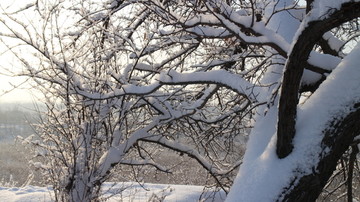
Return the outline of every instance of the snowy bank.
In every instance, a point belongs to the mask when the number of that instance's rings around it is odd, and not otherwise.
[[[142,186],[137,183],[126,182],[128,183],[105,183],[103,189],[104,195],[108,202],[127,201],[139,202],[153,200],[157,201],[160,199],[164,198],[164,201],[179,202],[211,201],[218,202],[224,201],[225,197],[225,192],[216,192],[205,190],[203,186],[181,185],[150,184],[145,184]],[[47,202],[54,201],[53,198],[51,188],[47,187],[26,186],[26,187],[17,188],[13,187],[0,187],[0,201],[13,202]]]

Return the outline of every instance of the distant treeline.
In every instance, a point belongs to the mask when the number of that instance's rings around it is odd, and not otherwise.
[[[35,122],[35,118],[37,113],[36,111],[25,106],[25,105],[12,104],[0,105],[0,142],[4,142],[13,141],[17,136],[21,136],[25,137],[33,133],[33,131],[30,124]]]

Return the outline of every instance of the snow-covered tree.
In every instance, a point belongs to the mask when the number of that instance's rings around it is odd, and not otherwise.
[[[155,23],[156,13],[148,12],[145,5],[135,2],[104,3],[96,1],[76,1],[70,2],[58,1],[37,1],[14,11],[7,9],[0,20],[5,28],[1,34],[3,42],[22,64],[24,70],[16,74],[31,78],[33,86],[41,91],[45,98],[46,110],[35,127],[38,137],[34,136],[23,140],[37,147],[36,154],[40,162],[33,162],[34,166],[44,171],[55,191],[55,199],[59,201],[98,201],[102,183],[111,177],[116,165],[142,166],[147,165],[167,173],[173,171],[158,163],[158,148],[164,147],[193,158],[203,166],[215,180],[216,184],[226,190],[234,170],[241,163],[240,154],[235,148],[235,144],[240,144],[239,134],[247,128],[234,123],[242,122],[248,111],[243,111],[247,103],[236,107],[237,94],[228,90],[218,91],[219,86],[210,84],[192,85],[182,85],[168,80],[169,86],[152,82],[158,80],[160,72],[169,70],[168,63],[181,62],[180,58],[188,54],[189,50],[183,51],[178,43],[151,34],[151,30],[161,26]],[[170,50],[176,49],[173,55],[156,68],[147,63],[153,61],[160,61],[161,57],[167,55],[167,45]],[[223,95],[228,98],[225,105],[217,99]]]
[[[143,161],[129,161],[124,154],[144,143],[155,143],[193,157],[217,179],[219,184],[223,184],[221,180],[240,163],[233,153],[238,139],[251,129],[243,162],[228,196],[227,201],[314,201],[319,195],[335,169],[339,160],[348,149],[354,157],[358,151],[360,124],[360,94],[359,65],[360,48],[358,44],[359,32],[360,2],[356,0],[309,0],[305,1],[285,0],[135,0],[117,1],[96,1],[78,2],[73,4],[61,3],[45,8],[38,1],[33,7],[45,20],[40,28],[43,32],[36,32],[38,27],[30,27],[7,15],[26,31],[27,37],[9,26],[12,32],[3,34],[12,37],[19,38],[42,54],[40,63],[45,65],[38,69],[24,61],[27,68],[25,74],[33,76],[42,85],[44,80],[50,82],[51,86],[46,85],[45,91],[55,89],[50,87],[59,86],[65,101],[82,106],[89,104],[92,113],[85,113],[96,126],[103,117],[118,116],[105,124],[115,124],[110,143],[96,161],[97,179],[102,179],[113,166],[120,163],[150,163],[145,154]],[[348,199],[352,200],[351,177],[348,177]],[[66,22],[65,14],[76,18],[70,22]],[[60,7],[66,7],[72,11],[66,12]],[[80,112],[87,107],[79,107]],[[139,148],[139,157],[143,154]]]

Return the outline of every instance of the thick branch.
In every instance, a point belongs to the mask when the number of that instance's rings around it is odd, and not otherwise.
[[[329,152],[325,154],[319,154],[320,161],[312,174],[303,176],[299,179],[294,179],[294,181],[295,185],[289,187],[284,190],[284,195],[282,201],[289,201],[293,202],[302,201],[315,201],[335,169],[338,161],[341,157],[343,153],[347,150],[352,143],[354,138],[360,133],[360,109],[358,106],[357,110],[349,114],[341,120],[335,121],[323,132],[325,136],[322,142],[322,146],[323,150],[328,150]],[[295,183],[296,181],[299,183]]]
[[[360,16],[360,2],[353,3],[346,3],[342,5],[341,9],[336,11],[326,19],[317,21],[310,22],[298,38],[287,61],[286,68],[283,79],[281,92],[280,94],[278,123],[277,140],[277,154],[279,158],[284,158],[292,152],[293,147],[292,143],[295,133],[295,127],[300,84],[304,68],[307,64],[307,60],[314,45],[320,40],[324,33],[344,23]]]

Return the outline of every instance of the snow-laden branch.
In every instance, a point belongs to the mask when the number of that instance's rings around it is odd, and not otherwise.
[[[170,85],[183,84],[199,84],[203,83],[212,84],[216,84],[227,87],[244,96],[248,98],[253,103],[257,102],[258,90],[259,86],[255,86],[255,85],[247,81],[240,76],[236,74],[231,73],[225,70],[215,70],[207,72],[182,73],[179,73],[173,70],[172,70],[167,73],[162,73],[158,79],[161,83]]]
[[[286,57],[288,52],[290,49],[290,45],[282,36],[278,34],[274,31],[270,29],[266,28],[266,24],[263,22],[252,22],[252,16],[242,16],[237,13],[234,9],[223,2],[215,0],[213,4],[208,3],[208,7],[213,9],[213,13],[219,20],[222,25],[236,36],[242,41],[249,44],[268,45],[278,51],[278,53],[284,57]],[[246,32],[254,34],[254,36],[249,36]],[[215,3],[216,7],[213,7]]]
[[[340,63],[311,97],[302,106],[298,106],[298,112],[296,126],[296,135],[293,141],[294,145],[293,152],[284,159],[279,159],[276,153],[276,135],[274,135],[276,130],[276,113],[275,106],[264,118],[259,120],[255,125],[251,135],[255,135],[248,146],[249,151],[245,154],[242,166],[226,201],[273,201],[277,199],[284,200],[284,197],[290,197],[292,192],[293,193],[291,202],[296,198],[302,201],[312,201],[316,199],[307,199],[307,197],[314,197],[313,193],[300,194],[291,190],[296,189],[302,189],[297,187],[301,183],[301,179],[308,180],[306,186],[313,185],[309,191],[314,192],[315,189],[320,192],[327,179],[331,173],[330,170],[335,168],[337,160],[348,147],[348,143],[352,143],[354,138],[359,134],[360,128],[359,118],[360,112],[359,108],[360,98],[360,80],[358,79],[360,74],[359,64],[360,50],[360,44],[358,43],[356,48]],[[258,147],[265,142],[268,145]],[[323,161],[319,167],[318,165],[319,161]],[[314,179],[310,175],[316,175]],[[260,188],[262,192],[258,191]]]
[[[101,171],[100,176],[104,176],[113,166],[121,162],[126,154],[135,144],[135,143],[141,139],[147,138],[150,136],[149,131],[156,127],[158,127],[167,122],[178,119],[184,116],[194,113],[194,109],[202,107],[207,100],[218,87],[214,86],[206,90],[199,100],[192,105],[187,107],[187,111],[182,109],[178,110],[173,109],[170,105],[166,104],[167,108],[164,108],[162,104],[160,104],[158,99],[153,98],[147,100],[147,103],[151,104],[151,106],[163,113],[158,116],[153,118],[152,121],[145,126],[139,129],[134,132],[123,142],[121,142],[121,138],[119,134],[115,136],[112,145],[107,152],[103,155],[99,161],[98,166]]]
[[[320,40],[325,33],[329,31],[333,28],[339,26],[344,23],[355,18],[360,17],[360,2],[349,4],[341,3],[334,5],[336,7],[331,7],[327,8],[327,14],[320,15],[318,12],[322,13],[321,8],[315,7],[313,12],[310,12],[300,26],[295,39],[297,39],[292,48],[288,58],[283,78],[279,104],[278,130],[277,132],[278,136],[277,141],[277,152],[280,158],[283,158],[292,152],[292,141],[296,133],[295,129],[298,99],[299,99],[298,94],[300,86],[301,78],[303,74],[304,68],[307,64],[307,60],[316,42]],[[329,8],[333,8],[333,10],[329,10]]]
[[[174,70],[167,72],[161,72],[159,76],[148,85],[144,86],[129,84],[121,86],[121,89],[116,89],[106,94],[86,92],[78,89],[78,93],[82,95],[91,99],[97,100],[102,99],[108,99],[116,97],[120,97],[126,95],[147,95],[153,93],[163,85],[172,85],[195,84],[215,84],[223,86],[231,89],[240,94],[244,96],[254,103],[258,102],[257,97],[259,93],[258,91],[260,87],[253,84],[247,81],[240,76],[229,72],[225,70],[215,70],[207,72],[180,73]]]

